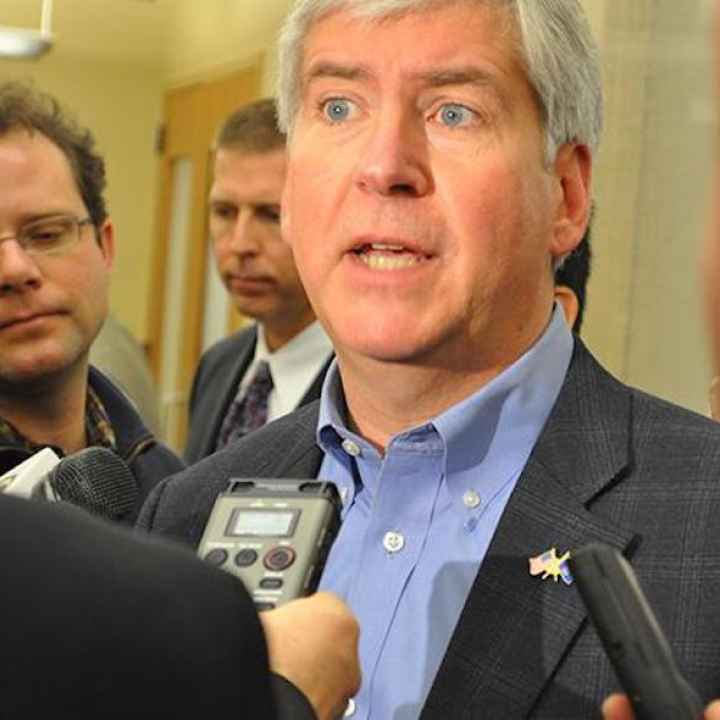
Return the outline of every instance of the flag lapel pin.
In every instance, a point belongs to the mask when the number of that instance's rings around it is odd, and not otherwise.
[[[567,563],[570,557],[570,551],[565,552],[562,556],[558,557],[556,548],[553,547],[539,555],[529,558],[529,569],[530,575],[535,576],[541,575],[542,581],[551,577],[556,583],[560,578],[565,585],[570,585],[574,582]]]

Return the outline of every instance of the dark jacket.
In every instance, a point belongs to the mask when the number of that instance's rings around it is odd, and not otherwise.
[[[103,522],[67,504],[48,505],[0,495],[0,556],[4,568],[0,600],[0,680],[0,717],[21,720],[49,717],[70,718],[211,718],[227,716],[245,720],[311,720],[315,716],[305,697],[287,681],[269,673],[265,641],[252,600],[236,578],[203,563],[183,549],[132,534],[128,529]]]
[[[257,339],[257,327],[254,325],[218,342],[203,354],[194,378],[190,399],[190,428],[185,453],[186,462],[191,465],[214,452],[220,429],[230,404],[237,394],[238,388],[254,356]],[[327,362],[323,366],[300,401],[298,408],[319,398],[323,382],[333,356],[329,354]]]
[[[183,469],[186,465],[176,454],[151,434],[128,399],[108,378],[95,368],[90,367],[89,382],[99,397],[109,417],[116,436],[118,454],[129,466],[137,482],[138,494],[135,507],[130,515],[123,519],[126,523],[133,524],[147,496],[156,484],[166,477]]]
[[[120,520],[125,523],[133,524],[145,499],[154,486],[164,478],[183,469],[185,465],[180,458],[151,434],[128,399],[111,381],[92,365],[89,370],[89,383],[98,396],[109,417],[116,438],[118,454],[130,468],[137,482],[138,493],[134,509]],[[11,445],[0,445],[0,474],[28,458],[33,452]]]
[[[720,424],[628,387],[606,374],[578,340],[563,388],[508,503],[469,594],[421,715],[424,720],[484,718],[562,720],[598,717],[601,700],[619,686],[575,587],[531,576],[528,559],[555,546],[559,554],[593,541],[605,542],[623,551],[629,558],[688,679],[705,701],[720,695],[720,615],[716,609],[720,588]],[[217,494],[224,490],[230,477],[317,477],[323,456],[315,441],[318,405],[314,403],[272,423],[154,488],[138,523],[150,531],[176,537],[197,545]]]

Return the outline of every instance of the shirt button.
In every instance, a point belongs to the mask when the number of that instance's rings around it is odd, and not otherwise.
[[[394,553],[401,551],[406,543],[403,535],[397,532],[390,531],[385,534],[383,540],[383,545],[387,552]]]
[[[348,703],[343,717],[350,717],[355,714],[356,708],[356,704],[353,698],[348,701]]]
[[[360,455],[360,449],[358,445],[353,441],[349,439],[345,439],[342,443],[342,447],[347,454],[353,457]]]
[[[464,493],[463,498],[463,502],[465,506],[469,509],[474,509],[478,507],[481,503],[481,499],[477,492],[473,489],[469,489]]]

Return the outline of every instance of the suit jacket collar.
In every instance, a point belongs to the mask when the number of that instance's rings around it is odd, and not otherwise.
[[[555,547],[559,555],[591,541],[605,542],[627,552],[635,537],[631,529],[616,526],[609,518],[595,516],[589,509],[593,499],[620,481],[630,461],[629,446],[632,400],[631,393],[601,369],[578,339],[569,372],[555,406],[512,495],[466,603],[423,712],[423,719],[457,717],[527,717],[532,711],[587,616],[575,588],[529,575],[529,558]]]

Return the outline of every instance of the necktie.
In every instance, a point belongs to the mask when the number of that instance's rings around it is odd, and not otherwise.
[[[256,373],[244,393],[239,393],[232,402],[221,427],[216,448],[218,450],[240,438],[246,434],[263,426],[267,420],[269,394],[274,387],[269,365],[265,360],[258,364]]]

